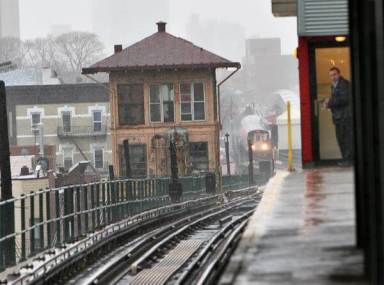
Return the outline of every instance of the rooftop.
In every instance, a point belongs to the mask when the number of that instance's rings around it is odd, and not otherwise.
[[[49,85],[36,85],[14,86],[10,86],[6,87],[7,96],[9,103],[13,102],[19,104],[56,104],[72,102],[76,102],[80,103],[85,102],[109,102],[107,84],[83,83],[79,84],[71,84]]]
[[[87,68],[83,68],[83,74],[102,72],[134,70],[180,69],[211,68],[227,68],[231,67],[240,68],[240,63],[231,61],[210,52],[188,41],[170,34],[166,32],[166,22],[158,22],[158,32],[124,49],[119,45],[115,46],[115,54],[98,62]]]

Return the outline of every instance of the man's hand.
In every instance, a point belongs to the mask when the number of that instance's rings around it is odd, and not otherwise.
[[[327,109],[328,107],[328,105],[330,98],[328,97],[324,99],[323,104],[323,108]]]

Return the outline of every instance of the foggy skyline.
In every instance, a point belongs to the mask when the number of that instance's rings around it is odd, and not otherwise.
[[[193,14],[199,15],[200,19],[205,20],[215,20],[219,22],[232,23],[243,27],[245,38],[260,37],[280,37],[282,40],[282,54],[291,54],[293,50],[297,46],[296,25],[296,18],[274,18],[271,12],[271,0],[242,0],[238,1],[224,0],[211,0],[207,1],[201,0],[190,1],[184,0],[170,0],[170,15],[168,20],[167,31],[175,35],[187,38],[186,31],[187,24]],[[95,3],[94,0],[20,0],[20,33],[22,39],[28,39],[38,37],[43,37],[50,33],[53,26],[61,25],[65,25],[74,30],[88,31],[97,33],[93,28],[93,19],[92,8]],[[128,35],[121,37],[136,41],[149,35],[156,31],[155,23],[152,25],[146,25],[145,29],[142,29],[134,35]],[[126,1],[124,9],[128,9],[131,2],[134,9],[135,5],[143,5],[138,1]],[[142,9],[138,9],[137,17],[141,18],[146,16]],[[134,42],[128,41],[122,43],[124,47]],[[121,1],[115,0],[108,0],[112,6],[114,1],[121,3]],[[106,46],[108,53],[111,49],[109,42]],[[204,42],[199,44],[204,47]],[[244,54],[244,50],[238,52]],[[117,15],[111,15],[112,18]],[[241,7],[238,2],[242,3]]]

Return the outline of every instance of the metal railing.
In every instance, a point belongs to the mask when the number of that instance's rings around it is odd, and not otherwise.
[[[57,133],[58,137],[82,137],[101,136],[106,136],[107,132],[107,126],[103,125],[96,127],[92,125],[90,126],[66,126],[68,127],[59,126],[57,129]]]
[[[142,212],[171,204],[168,194],[169,178],[159,178],[157,179],[128,179],[69,186],[60,188],[39,190],[10,200],[0,202],[0,214],[4,213],[3,209],[11,206],[14,210],[14,216],[15,230],[13,234],[0,237],[0,255],[3,256],[4,249],[11,244],[16,244],[14,260],[0,259],[0,271],[32,257],[49,248],[59,247],[65,243],[72,242],[80,239],[96,230]],[[181,181],[185,187],[184,201],[197,197],[205,192],[204,177],[182,177]]]
[[[17,264],[37,255],[45,250],[63,245],[83,238],[90,233],[143,212],[168,205],[171,203],[168,193],[169,189],[170,178],[155,178],[151,179],[123,179],[79,185],[74,185],[52,189],[44,189],[26,194],[16,198],[0,202],[0,219],[4,219],[5,209],[10,207],[14,209],[15,232],[6,236],[0,236],[0,257],[4,256],[4,250],[9,250],[9,246],[15,244],[14,257],[11,261],[0,258],[0,271]],[[216,191],[206,191],[206,176],[193,176],[189,177],[180,177],[179,180],[183,187],[182,202],[206,196],[207,192],[214,193]],[[248,186],[248,176],[234,176],[223,177],[223,192]]]
[[[222,176],[222,183],[223,191],[233,190],[243,188],[249,186],[249,176],[247,175],[231,175],[229,176]]]

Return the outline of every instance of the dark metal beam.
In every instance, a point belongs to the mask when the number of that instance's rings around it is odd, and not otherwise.
[[[6,103],[6,98],[5,85],[3,81],[0,81],[0,162],[1,184],[1,201],[9,200],[13,198],[12,191],[12,183],[10,163],[10,156],[8,132],[7,108]],[[0,212],[0,236],[4,237],[14,233],[15,228],[14,221],[14,202],[1,205]],[[4,266],[6,267],[15,264],[15,238],[9,238],[0,244],[1,256],[0,266]]]

